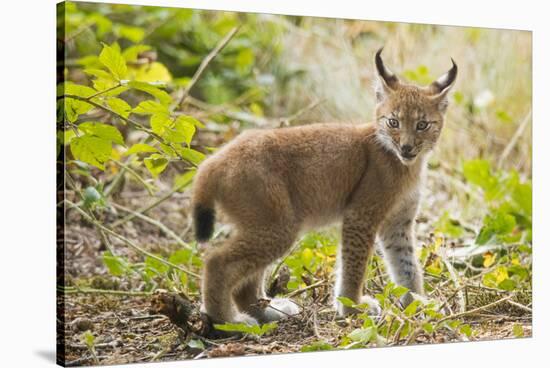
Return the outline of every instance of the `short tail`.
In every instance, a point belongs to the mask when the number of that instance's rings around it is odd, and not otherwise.
[[[206,166],[196,174],[194,182],[194,187],[192,203],[193,203],[193,220],[195,237],[197,241],[204,242],[210,239],[214,231],[215,218],[214,201],[216,186],[216,180],[213,179],[212,170]]]
[[[204,207],[199,204],[194,207],[193,211],[194,223],[194,230],[197,241],[202,242],[209,240],[212,236],[214,229],[215,216],[215,212],[213,208]]]

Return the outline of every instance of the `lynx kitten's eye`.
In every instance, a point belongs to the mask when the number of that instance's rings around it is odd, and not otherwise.
[[[425,121],[421,121],[417,123],[416,129],[420,131],[426,130],[429,126],[429,123]]]
[[[399,126],[399,121],[397,119],[391,118],[387,120],[387,124],[392,128],[398,128]]]

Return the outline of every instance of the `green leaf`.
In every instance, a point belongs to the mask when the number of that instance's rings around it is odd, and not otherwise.
[[[115,276],[121,276],[125,274],[129,270],[129,266],[127,262],[124,258],[112,255],[111,251],[105,251],[102,255],[102,259],[104,264],[107,268],[110,273]]]
[[[160,114],[164,115],[169,116],[168,108],[164,105],[155,101],[150,100],[146,100],[139,103],[132,111],[134,113],[144,115],[149,115]]]
[[[476,243],[480,245],[486,244],[490,241],[496,236],[502,236],[510,234],[516,226],[516,221],[515,217],[501,209],[489,215],[484,218],[484,225],[481,230],[476,239]]]
[[[168,164],[168,159],[167,159],[163,156],[157,153],[153,153],[153,154],[149,156],[150,157],[144,159],[144,163],[146,167],[152,175],[154,177],[156,177],[165,170]]]
[[[454,238],[460,238],[463,234],[463,228],[457,220],[453,219],[449,216],[449,214],[446,210],[440,218],[435,225],[437,231],[447,235]]]
[[[100,79],[108,80],[114,82],[116,82],[116,80],[110,73],[106,71],[101,69],[91,68],[87,68],[82,71],[87,74],[93,76]]]
[[[95,338],[91,331],[87,330],[82,335],[81,339],[88,348],[92,349],[94,346],[95,342]]]
[[[149,273],[150,276],[154,276],[156,274],[164,275],[169,269],[169,266],[155,258],[147,256],[145,260],[146,269],[146,273],[148,271],[155,271],[151,273]]]
[[[485,191],[487,196],[489,194],[494,196],[498,191],[499,184],[497,178],[492,175],[489,161],[483,160],[471,160],[473,161],[468,161],[463,164],[463,172],[466,179],[473,184],[479,186]]]
[[[85,136],[76,137],[71,140],[70,145],[71,151],[75,159],[92,165],[104,171],[104,163],[111,158],[112,148],[111,142],[99,137],[84,135]]]
[[[518,184],[514,189],[512,193],[512,198],[517,204],[520,208],[521,212],[526,216],[531,217],[532,213],[532,184],[530,182],[522,184]]]
[[[204,350],[205,348],[204,344],[201,340],[195,339],[191,339],[187,344],[188,347],[193,349],[197,349]]]
[[[393,290],[392,288],[391,294],[398,298],[402,296],[409,291],[409,289],[403,286],[397,285]]]
[[[175,252],[169,257],[169,262],[176,264],[191,264],[194,266],[200,267],[202,265],[202,261],[200,257],[193,253],[192,249],[180,249]]]
[[[111,125],[95,122],[86,122],[79,124],[78,129],[88,135],[97,137],[109,142],[112,142],[120,145],[124,145],[124,141],[122,135],[119,130],[115,127]]]
[[[150,125],[153,131],[157,134],[161,136],[164,136],[165,132],[168,127],[172,122],[168,114],[164,112],[159,112],[161,113],[155,113],[151,116],[150,121]]]
[[[333,346],[329,344],[325,341],[316,341],[308,345],[303,346],[300,351],[303,352],[308,352],[321,351],[332,350]]]
[[[72,122],[76,121],[78,119],[79,115],[84,114],[91,110],[93,106],[86,102],[68,97],[64,99],[64,111],[69,121]],[[76,84],[72,83],[66,83],[60,86],[62,95],[73,95],[84,98],[88,98],[96,93],[96,91],[90,87]]]
[[[511,291],[517,288],[517,282],[512,279],[508,278],[498,283],[498,288],[503,290],[510,291]]]
[[[99,56],[99,60],[112,74],[117,80],[123,80],[126,76],[127,72],[127,68],[125,60],[121,54],[119,48],[115,46],[110,46],[106,44],[103,44],[103,48]]]
[[[356,303],[352,300],[351,299],[346,297],[340,296],[341,297],[337,297],[337,300],[343,305],[347,307],[354,307],[354,306]]]
[[[356,329],[351,332],[351,333],[347,335],[351,340],[356,342],[367,343],[376,339],[377,335],[377,332],[376,327],[369,327],[367,328]]]
[[[206,126],[205,125],[195,118],[191,116],[184,115],[180,115],[177,119],[176,121],[179,121],[194,125],[195,127],[199,128],[203,128]]]
[[[514,336],[518,338],[523,337],[524,337],[524,331],[523,327],[519,324],[515,323],[513,327],[513,332]]]
[[[405,308],[404,313],[406,316],[410,317],[416,313],[418,308],[421,304],[421,301],[419,300],[415,300],[412,302]]]
[[[180,175],[178,175],[174,178],[173,187],[174,188],[178,188],[179,191],[181,191],[187,187],[192,181],[193,178],[196,173],[196,170],[190,170],[185,173]]]
[[[137,61],[137,59],[140,53],[142,53],[151,49],[151,46],[145,45],[133,45],[133,46],[126,48],[122,53],[122,55],[127,62],[133,62]]]
[[[146,93],[158,99],[161,104],[166,106],[172,103],[172,97],[166,92],[160,89],[156,86],[146,82],[132,81],[128,83],[130,87],[141,91]]]
[[[141,143],[137,143],[132,146],[125,152],[124,151],[124,155],[129,155],[139,153],[149,152],[147,153],[154,152],[158,152],[158,149],[154,147],[147,144]]]
[[[472,329],[470,325],[468,324],[463,324],[459,329],[460,332],[468,337],[471,337],[472,333]]]
[[[128,118],[129,115],[132,110],[131,106],[125,101],[119,98],[115,97],[110,97],[107,101],[107,105],[115,112],[120,115],[126,118]]]
[[[182,148],[179,152],[184,159],[196,165],[200,164],[206,157],[205,156],[205,155],[200,152],[190,148]]]
[[[174,130],[178,135],[178,139],[180,135],[182,140],[174,141],[178,143],[184,142],[190,145],[192,139],[195,133],[196,129],[193,123],[189,121],[189,117],[181,116],[176,119],[174,123]]]
[[[432,333],[434,331],[434,327],[432,323],[427,322],[422,324],[422,327],[426,333]]]
[[[144,37],[145,33],[144,29],[143,29],[139,27],[135,27],[126,25],[118,25],[116,32],[119,36],[127,39],[135,43],[138,43],[142,41]]]
[[[224,331],[240,332],[253,335],[259,336],[263,336],[263,335],[272,331],[278,327],[277,322],[273,322],[261,325],[250,325],[243,323],[232,323],[218,324],[214,324],[214,327],[219,330]]]

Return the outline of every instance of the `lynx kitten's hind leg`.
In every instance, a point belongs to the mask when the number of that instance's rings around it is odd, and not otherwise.
[[[392,281],[397,284],[408,288],[412,293],[423,294],[423,277],[422,270],[415,255],[414,234],[413,224],[416,213],[417,204],[408,202],[401,205],[402,211],[398,211],[383,225],[380,236],[382,241],[384,257],[385,262],[389,270]],[[404,307],[411,303],[414,299],[411,293],[407,293],[401,297],[401,303]]]
[[[263,273],[266,267],[278,258],[285,254],[292,244],[294,237],[294,233],[268,228],[251,227],[248,232],[240,231],[226,244],[212,251],[206,258],[204,269],[202,289],[203,304],[206,312],[213,321],[219,323],[230,322],[237,323],[241,322],[255,323],[266,317],[254,307],[260,297],[264,297],[263,286]]]

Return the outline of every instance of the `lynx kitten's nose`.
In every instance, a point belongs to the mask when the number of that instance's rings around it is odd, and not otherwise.
[[[407,144],[406,144],[402,146],[401,145],[401,149],[402,153],[407,154],[411,152],[413,147],[411,145]]]

